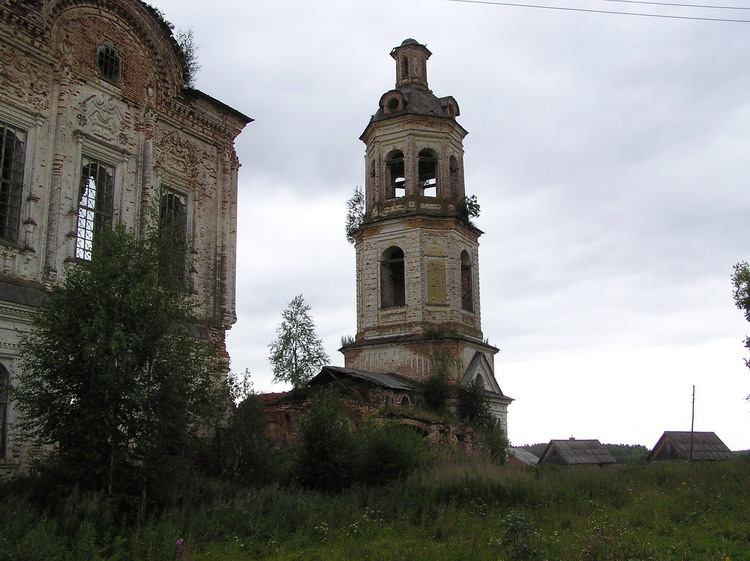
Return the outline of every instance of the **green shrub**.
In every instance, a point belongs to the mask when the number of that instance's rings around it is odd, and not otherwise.
[[[536,549],[534,543],[536,534],[530,521],[527,515],[519,511],[511,510],[504,518],[504,522],[505,526],[501,542],[508,554],[509,559],[516,561],[534,560],[542,557],[541,552]]]
[[[505,465],[508,460],[508,454],[509,442],[504,430],[498,421],[494,420],[490,423],[479,429],[479,435],[480,441],[486,448],[492,461],[499,465]]]
[[[226,424],[216,431],[213,441],[212,458],[207,467],[209,475],[219,475],[234,481],[258,484],[270,483],[276,480],[277,455],[272,443],[265,433],[266,423],[264,412],[264,403],[258,395],[250,394],[244,400],[231,410]]]
[[[486,428],[493,423],[494,419],[483,387],[476,378],[466,387],[461,389],[459,393],[459,416],[473,426],[480,429]]]
[[[334,392],[323,390],[313,397],[310,407],[300,419],[298,427],[300,440],[297,452],[295,471],[297,479],[303,486],[321,490],[335,490],[345,488],[351,481],[356,458],[354,456],[354,440],[349,420],[340,398]]]
[[[500,465],[507,464],[509,443],[504,430],[497,419],[492,413],[487,394],[476,378],[466,387],[461,389],[459,395],[459,413],[462,419],[475,429],[478,433],[480,442],[489,453],[491,460]]]
[[[359,452],[357,456],[359,466],[357,472],[359,482],[369,485],[380,485],[402,478],[411,473],[427,461],[428,449],[424,438],[414,430],[406,426],[392,422],[380,423],[372,422],[365,425],[357,435],[357,445]]]

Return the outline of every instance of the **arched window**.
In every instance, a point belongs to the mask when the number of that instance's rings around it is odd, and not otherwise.
[[[187,224],[186,197],[170,189],[166,186],[162,186],[160,206],[159,225],[162,236],[162,244],[160,248],[160,260],[163,272],[171,279],[181,282],[186,282],[187,244]]]
[[[8,398],[9,374],[6,368],[0,363],[0,458],[5,458],[7,446],[6,444],[7,438],[7,420]]]
[[[396,246],[392,246],[383,253],[381,261],[381,308],[397,307],[405,305],[405,284],[404,261],[404,254],[403,250]]]
[[[420,195],[430,197],[437,197],[437,156],[434,151],[428,149],[424,149],[419,152],[419,160],[418,167]]]
[[[406,195],[405,186],[405,179],[404,160],[403,153],[399,150],[394,150],[386,157],[387,175],[387,189],[386,198],[393,198],[402,197]]]
[[[84,155],[82,159],[82,168],[80,184],[76,233],[75,257],[79,259],[91,260],[96,235],[111,225],[113,215],[114,181],[115,168],[111,165]]]
[[[478,374],[475,379],[476,384],[479,388],[486,389],[486,387],[484,379],[482,375]]]
[[[461,254],[461,304],[463,309],[469,311],[473,311],[473,293],[472,270],[472,266],[469,254],[465,249]]]
[[[411,405],[410,401],[408,397],[409,396],[403,396],[401,399],[400,403],[401,407],[410,407]]]
[[[12,240],[16,240],[18,236],[23,179],[24,163],[24,149],[26,141],[26,132],[0,122],[0,238],[6,238]]]

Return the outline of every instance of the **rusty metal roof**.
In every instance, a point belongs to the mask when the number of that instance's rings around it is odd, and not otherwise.
[[[349,377],[364,380],[375,384],[381,386],[396,390],[407,391],[414,391],[418,388],[413,382],[398,375],[393,373],[378,373],[342,367],[330,366],[325,366],[318,375],[311,380],[309,385],[319,385],[327,382],[330,378]]]

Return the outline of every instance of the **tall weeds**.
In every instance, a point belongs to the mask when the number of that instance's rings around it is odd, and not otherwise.
[[[0,499],[5,507],[0,532],[0,561],[175,561],[175,539],[185,538],[195,561],[324,559],[330,561],[361,559],[389,561],[400,559],[437,561],[527,559],[720,561],[750,559],[750,459],[706,464],[632,465],[600,469],[535,468],[524,470],[498,467],[492,463],[447,457],[412,476],[384,486],[354,486],[336,494],[281,486],[250,487],[211,480],[197,480],[184,490],[183,500],[170,510],[125,520],[114,515],[105,501],[73,493],[61,508],[45,511],[28,500],[21,487],[0,486]]]

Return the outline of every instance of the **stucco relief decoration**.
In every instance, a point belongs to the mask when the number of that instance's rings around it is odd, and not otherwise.
[[[28,99],[36,103],[38,110],[47,109],[49,104],[42,73],[39,68],[29,62],[24,56],[13,48],[0,49],[0,82],[3,86],[4,93],[24,101]]]
[[[194,178],[197,174],[197,162],[196,149],[188,140],[183,138],[176,132],[168,132],[161,140],[158,147],[158,152],[157,165],[162,169],[167,170],[180,176],[185,177]]]
[[[123,114],[118,104],[111,97],[100,94],[95,94],[80,103],[80,112],[78,116],[79,125],[94,135],[109,141],[121,141],[123,121]]]

